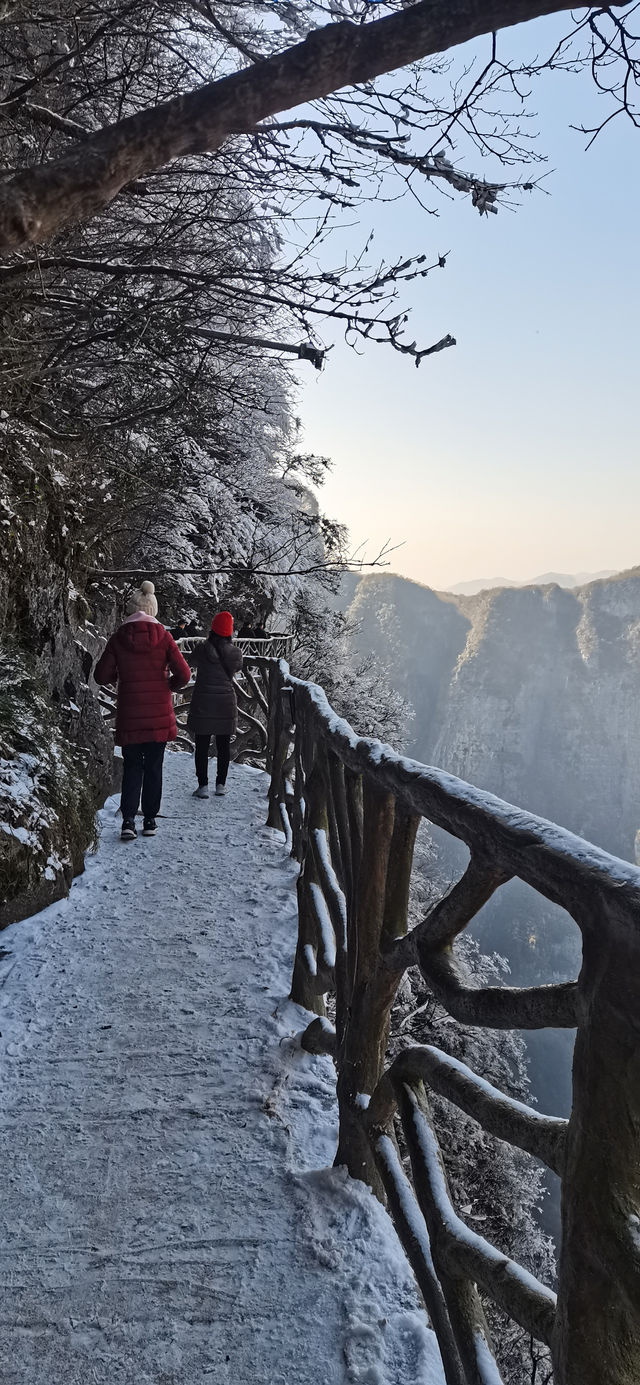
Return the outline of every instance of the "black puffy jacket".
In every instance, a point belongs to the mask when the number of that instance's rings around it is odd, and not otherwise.
[[[242,653],[232,642],[207,640],[202,644],[197,646],[190,657],[196,669],[196,680],[191,699],[187,725],[192,736],[203,734],[216,735],[234,735],[237,724],[237,700],[232,678],[242,669]]]

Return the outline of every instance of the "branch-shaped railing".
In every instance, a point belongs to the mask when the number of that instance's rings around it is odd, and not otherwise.
[[[415,1272],[440,1344],[447,1385],[495,1385],[500,1380],[481,1298],[490,1299],[552,1352],[555,1385],[638,1385],[640,1369],[640,871],[544,820],[527,814],[442,772],[402,758],[378,742],[361,738],[333,712],[320,688],[293,678],[283,661],[269,671],[269,825],[284,829],[300,868],[298,883],[299,927],[291,997],[316,1015],[301,1040],[309,1050],[334,1054],[340,1123],[337,1159],[385,1198]],[[562,1238],[557,1295],[464,1224],[452,1204],[428,1101],[433,1090],[495,1135],[530,1153],[562,1179]],[[404,969],[415,964],[446,1011],[466,1024],[502,1028],[577,1027],[571,1120],[550,1118],[506,1096],[458,1061],[432,1047],[410,1047],[384,1070],[391,1007]],[[491,895],[515,875],[570,913],[583,934],[583,964],[576,983],[526,988],[474,986],[456,957],[455,940]],[[415,835],[422,817],[467,843],[471,862],[461,879],[412,932],[407,934],[407,908]],[[395,1119],[400,1120],[411,1168],[409,1180],[396,1142]],[[325,994],[335,990],[336,1029],[325,1016]]]
[[[235,642],[241,650],[244,656],[284,659],[290,659],[293,647],[293,636],[288,633],[269,635],[265,637],[237,637]],[[197,645],[203,642],[205,636],[185,636],[177,640],[178,646],[186,656]]]

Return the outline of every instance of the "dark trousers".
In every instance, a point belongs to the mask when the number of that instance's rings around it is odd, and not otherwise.
[[[195,735],[195,767],[199,785],[206,785],[208,781],[208,757],[211,738],[210,734]],[[225,784],[230,760],[230,735],[216,735],[217,764],[216,783]]]
[[[142,809],[144,818],[155,818],[159,812],[162,790],[163,759],[166,746],[164,742],[149,742],[123,746],[123,758],[124,764],[121,797],[121,809],[123,820],[133,820],[138,810],[142,793]]]

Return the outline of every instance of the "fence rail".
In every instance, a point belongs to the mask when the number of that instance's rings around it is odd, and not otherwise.
[[[321,689],[293,677],[283,660],[261,673],[268,690],[269,825],[283,829],[300,866],[298,885],[299,928],[291,997],[316,1015],[301,1040],[311,1050],[335,1057],[340,1125],[336,1159],[385,1198],[413,1267],[439,1340],[447,1385],[496,1385],[499,1379],[481,1296],[486,1296],[552,1352],[555,1385],[638,1385],[640,1370],[640,871],[559,828],[441,772],[401,757],[379,743],[359,736],[330,707]],[[494,1135],[528,1152],[559,1175],[562,1182],[562,1242],[557,1295],[466,1225],[453,1206],[430,1109],[429,1091],[443,1096]],[[572,1111],[569,1121],[549,1117],[507,1096],[434,1046],[409,1048],[385,1068],[391,1006],[404,971],[415,964],[448,1014],[466,1024],[502,1028],[576,1027]],[[515,875],[570,913],[583,935],[581,976],[573,983],[526,988],[474,986],[456,957],[455,940],[490,897]],[[467,843],[471,861],[461,878],[408,934],[407,911],[415,836],[422,817]],[[410,1160],[411,1178],[404,1172],[393,1121],[400,1120]],[[325,1016],[325,994],[335,990],[336,1029]]]
[[[236,637],[235,642],[245,656],[264,657],[288,660],[291,656],[293,647],[293,636],[289,634],[274,634],[264,638],[244,637]],[[185,636],[177,640],[178,646],[185,655],[190,652],[199,644],[204,642],[207,636]]]

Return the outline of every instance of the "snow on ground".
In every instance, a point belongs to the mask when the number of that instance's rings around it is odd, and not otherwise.
[[[335,1101],[332,1063],[301,1051],[295,1037],[309,1017],[286,1000],[295,940],[295,871],[279,834],[264,828],[266,778],[256,770],[232,767],[226,798],[194,801],[191,761],[175,752],[167,757],[166,790],[157,838],[121,844],[115,799],[102,811],[100,848],[66,900],[5,931],[0,940],[0,1156],[4,1185],[0,1237],[0,1312],[4,1385],[244,1385],[443,1385],[440,1359],[409,1270],[387,1215],[366,1189],[330,1167],[335,1146]]]

